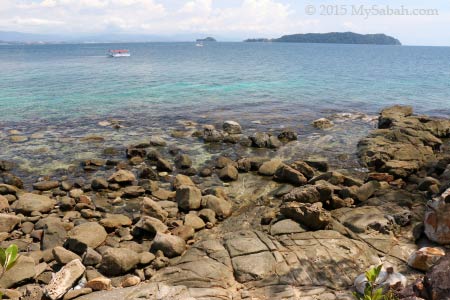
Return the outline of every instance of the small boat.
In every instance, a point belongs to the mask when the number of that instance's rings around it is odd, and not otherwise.
[[[200,43],[196,43],[196,47],[203,47],[204,46],[202,42],[198,42]]]
[[[111,57],[130,57],[130,51],[126,49],[120,49],[118,50],[109,50],[108,55]]]

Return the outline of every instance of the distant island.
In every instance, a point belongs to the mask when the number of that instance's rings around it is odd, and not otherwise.
[[[390,36],[383,34],[359,34],[351,32],[334,32],[330,33],[317,33],[299,34],[285,35],[279,38],[273,39],[260,38],[254,39],[248,39],[243,42],[274,42],[297,43],[321,43],[344,44],[361,44],[384,45],[401,45],[399,40]]]
[[[217,40],[215,38],[211,37],[207,37],[203,39],[197,39],[196,42],[217,42]]]

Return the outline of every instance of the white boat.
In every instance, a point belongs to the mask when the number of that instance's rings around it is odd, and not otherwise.
[[[108,55],[111,57],[130,57],[131,55],[129,50],[125,49],[120,49],[116,50],[109,50]]]
[[[198,42],[200,43],[196,43],[196,47],[203,47],[204,46],[202,42]]]

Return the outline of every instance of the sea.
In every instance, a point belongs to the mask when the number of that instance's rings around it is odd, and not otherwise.
[[[398,104],[412,105],[416,113],[444,117],[450,116],[450,47],[267,43],[205,43],[203,47],[196,47],[194,43],[180,43],[72,44],[44,45],[0,45],[0,160],[14,161],[17,166],[16,172],[34,180],[40,176],[50,176],[88,159],[105,157],[104,149],[114,147],[120,151],[130,144],[146,141],[152,136],[157,135],[194,156],[198,167],[207,162],[224,149],[207,147],[191,134],[206,124],[213,124],[220,128],[224,120],[237,120],[249,135],[257,131],[277,132],[286,127],[292,128],[298,132],[299,140],[292,145],[263,155],[291,158],[317,156],[338,157],[342,165],[358,166],[355,155],[357,142],[376,126],[376,116],[383,107]],[[334,128],[325,131],[312,128],[311,121],[323,117],[330,118],[336,124]],[[116,58],[106,57],[109,49],[129,49],[132,57]],[[105,124],[120,123],[120,130]]]

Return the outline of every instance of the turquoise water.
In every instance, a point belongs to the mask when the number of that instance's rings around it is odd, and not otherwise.
[[[411,104],[420,113],[444,116],[450,115],[450,47],[427,47],[262,43],[212,43],[197,48],[193,43],[136,43],[132,44],[33,45],[19,46],[0,46],[0,138],[1,148],[0,159],[13,159],[29,170],[36,170],[44,166],[55,168],[66,166],[67,162],[97,156],[105,146],[126,144],[156,133],[170,137],[169,130],[180,130],[180,120],[187,120],[201,124],[218,123],[224,119],[234,119],[243,122],[244,128],[270,130],[285,126],[296,127],[307,139],[312,130],[309,125],[314,118],[340,113],[362,113],[373,116],[384,106],[395,104]],[[98,126],[98,122],[112,118],[121,119],[126,129],[118,131]],[[133,57],[115,59],[106,57],[107,49],[129,48]],[[96,146],[82,144],[79,139],[87,135],[101,135],[106,142]],[[373,125],[360,128],[341,128],[341,135],[349,134],[358,138]],[[19,130],[20,134],[28,137],[28,141],[21,143],[10,143],[11,130]],[[346,144],[345,140],[340,141],[341,146]]]

